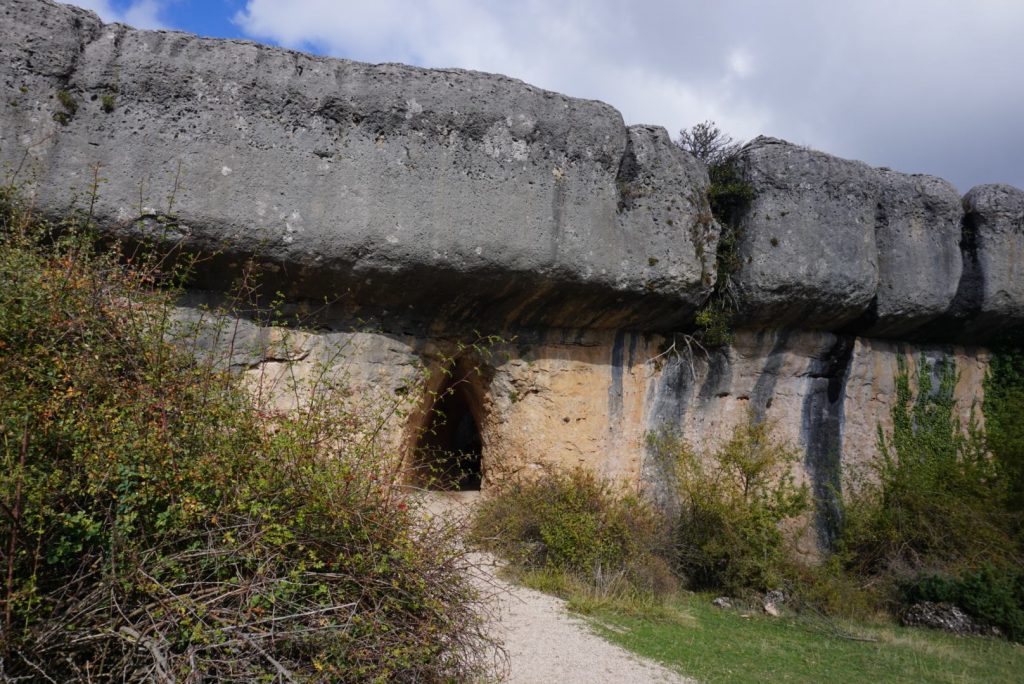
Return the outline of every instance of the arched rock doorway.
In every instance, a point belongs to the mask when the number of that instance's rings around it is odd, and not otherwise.
[[[484,475],[483,444],[480,431],[480,423],[483,413],[478,391],[469,374],[460,372],[457,366],[435,397],[426,414],[424,426],[417,440],[413,456],[413,480],[416,485],[430,489],[452,491],[480,490]]]

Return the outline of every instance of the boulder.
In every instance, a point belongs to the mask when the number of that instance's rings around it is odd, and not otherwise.
[[[688,322],[711,288],[716,227],[703,221],[700,202],[707,185],[706,169],[657,127],[626,127],[619,112],[604,103],[567,97],[499,75],[322,58],[248,42],[102,24],[93,14],[46,0],[8,0],[0,16],[3,40],[0,74],[14,103],[0,109],[0,160],[19,171],[18,181],[30,187],[40,210],[60,215],[76,196],[111,234],[133,239],[158,239],[219,257],[203,270],[210,287],[226,287],[244,258],[255,256],[277,274],[266,286],[296,299],[342,296],[351,313],[382,312],[427,324],[471,318],[479,324],[675,328]],[[95,179],[102,179],[94,202],[90,197]]]
[[[740,270],[735,276],[741,298],[740,321],[755,325],[797,323],[802,326],[828,330],[847,330],[875,336],[906,336],[944,313],[951,304],[961,275],[960,228],[963,212],[957,191],[947,182],[931,176],[902,174],[837,157],[775,139],[757,138],[743,149],[739,160],[743,174],[753,185],[755,196],[739,227]]]
[[[962,272],[962,263],[959,242],[964,211],[958,191],[947,181],[928,175],[910,175],[879,169],[878,199],[875,218],[875,231],[878,254],[879,279],[875,299],[859,332],[871,336],[899,337],[909,335],[945,312],[953,301]]]
[[[741,264],[735,278],[740,299],[739,318],[742,324],[783,326],[799,322],[800,326],[830,330],[839,329],[865,313],[875,295],[878,282],[878,249],[875,238],[875,214],[879,192],[878,174],[866,164],[841,159],[776,139],[758,137],[742,149],[739,160],[741,172],[752,185],[756,196],[740,222],[738,253]]]
[[[967,635],[982,634],[989,631],[977,623],[957,606],[949,603],[922,602],[912,605],[903,615],[901,621],[906,626],[931,628],[963,636]]]
[[[967,192],[963,201],[966,212],[963,243],[965,270],[951,313],[956,320],[952,324],[962,326],[960,337],[979,339],[1024,324],[1024,191],[1008,185],[992,184],[978,186]]]

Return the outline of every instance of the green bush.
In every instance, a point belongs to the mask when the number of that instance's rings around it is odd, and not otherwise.
[[[676,479],[681,507],[677,526],[675,558],[679,571],[694,589],[712,589],[735,593],[777,588],[789,573],[793,553],[784,525],[796,526],[800,518],[810,511],[810,497],[807,487],[795,484],[791,469],[798,460],[797,453],[774,437],[771,424],[751,421],[738,426],[722,447],[709,453],[699,453],[683,441],[671,437],[655,441],[661,458],[674,458],[676,463]]]
[[[986,564],[975,570],[965,572],[955,577],[936,574],[923,575],[904,587],[904,601],[909,604],[925,601],[951,603],[957,605],[979,622],[1000,628],[1012,640],[1024,643],[1024,573],[1019,568],[1012,570]]]
[[[257,401],[222,359],[190,353],[194,331],[176,327],[173,305],[173,278],[159,260],[117,253],[97,254],[79,222],[42,226],[20,211],[13,192],[6,190],[0,215],[0,517],[3,581],[3,628],[0,634],[0,678],[63,681],[218,680],[445,681],[476,676],[493,660],[454,530],[423,521],[393,484],[394,459],[383,451],[365,421],[373,412],[348,404],[344,390],[325,373],[317,377],[297,411],[283,413]]]
[[[599,586],[622,580],[646,590],[661,592],[674,587],[671,575],[659,553],[665,550],[664,527],[657,513],[638,497],[628,494],[586,470],[577,469],[570,472],[547,471],[536,478],[519,478],[502,484],[479,504],[472,526],[472,536],[476,542],[524,569],[544,569],[567,573]]]
[[[976,567],[981,562],[1013,563],[1019,553],[1008,532],[1010,519],[1006,511],[1007,487],[996,461],[986,451],[983,435],[973,422],[964,430],[956,416],[953,394],[957,376],[953,363],[941,362],[934,369],[939,382],[932,381],[932,365],[922,356],[918,373],[912,376],[902,361],[896,381],[896,401],[892,412],[893,430],[889,437],[879,428],[879,456],[845,501],[845,523],[839,546],[857,572],[864,574],[890,573],[907,578],[926,568]]]
[[[72,94],[64,90],[59,90],[56,95],[62,109],[53,113],[53,119],[62,125],[68,125],[76,114],[78,110],[78,102]]]
[[[985,397],[983,409],[986,424],[987,444],[999,463],[1007,479],[1009,490],[1009,507],[1016,513],[1024,513],[1024,350],[1004,343],[994,349],[988,373],[985,382]],[[1013,338],[1019,342],[1024,336],[1018,332]]]

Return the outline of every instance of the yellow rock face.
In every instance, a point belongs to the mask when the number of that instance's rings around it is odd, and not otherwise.
[[[303,387],[335,383],[372,424],[380,424],[384,445],[414,467],[423,432],[439,423],[431,409],[446,390],[459,393],[462,409],[478,432],[483,489],[515,474],[542,474],[545,468],[585,467],[659,497],[665,494],[668,475],[653,456],[647,437],[652,434],[675,434],[701,450],[709,450],[726,440],[736,425],[751,419],[772,421],[777,435],[805,455],[796,476],[822,492],[841,482],[844,471],[867,462],[878,453],[877,430],[889,431],[900,359],[913,374],[919,372],[920,359],[953,361],[959,374],[955,394],[962,424],[979,419],[988,354],[981,348],[919,346],[816,332],[781,330],[738,333],[731,347],[714,350],[688,349],[684,337],[671,338],[618,331],[551,331],[506,342],[466,346],[449,339],[428,339],[363,332],[323,334],[252,326],[245,339],[257,342],[237,365],[243,368],[255,392],[279,410],[293,410],[303,404]]]

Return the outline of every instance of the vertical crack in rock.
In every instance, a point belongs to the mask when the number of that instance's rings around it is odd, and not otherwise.
[[[966,213],[962,221],[960,248],[963,262],[963,269],[956,293],[948,311],[952,316],[958,319],[965,319],[975,312],[980,311],[984,294],[983,279],[979,261],[977,239],[977,225],[980,217],[974,213]]]
[[[841,491],[841,447],[844,413],[845,388],[854,348],[854,338],[849,336],[837,336],[831,348],[819,358],[813,359],[808,370],[808,385],[803,404],[801,430],[806,449],[805,462],[816,504],[815,525],[821,547],[830,548],[835,541],[841,521],[840,495]]]
[[[632,209],[634,196],[633,184],[639,176],[639,163],[636,156],[632,137],[627,135],[626,140],[626,146],[620,161],[616,177],[616,185],[618,193],[618,203],[617,208],[620,213]]]
[[[964,327],[976,319],[984,304],[985,290],[984,276],[978,248],[978,238],[979,222],[983,219],[975,212],[967,211],[961,220],[961,234],[959,244],[962,262],[962,270],[954,297],[945,312],[920,331],[919,338],[944,340],[955,339],[959,336],[955,331],[962,333]]]

